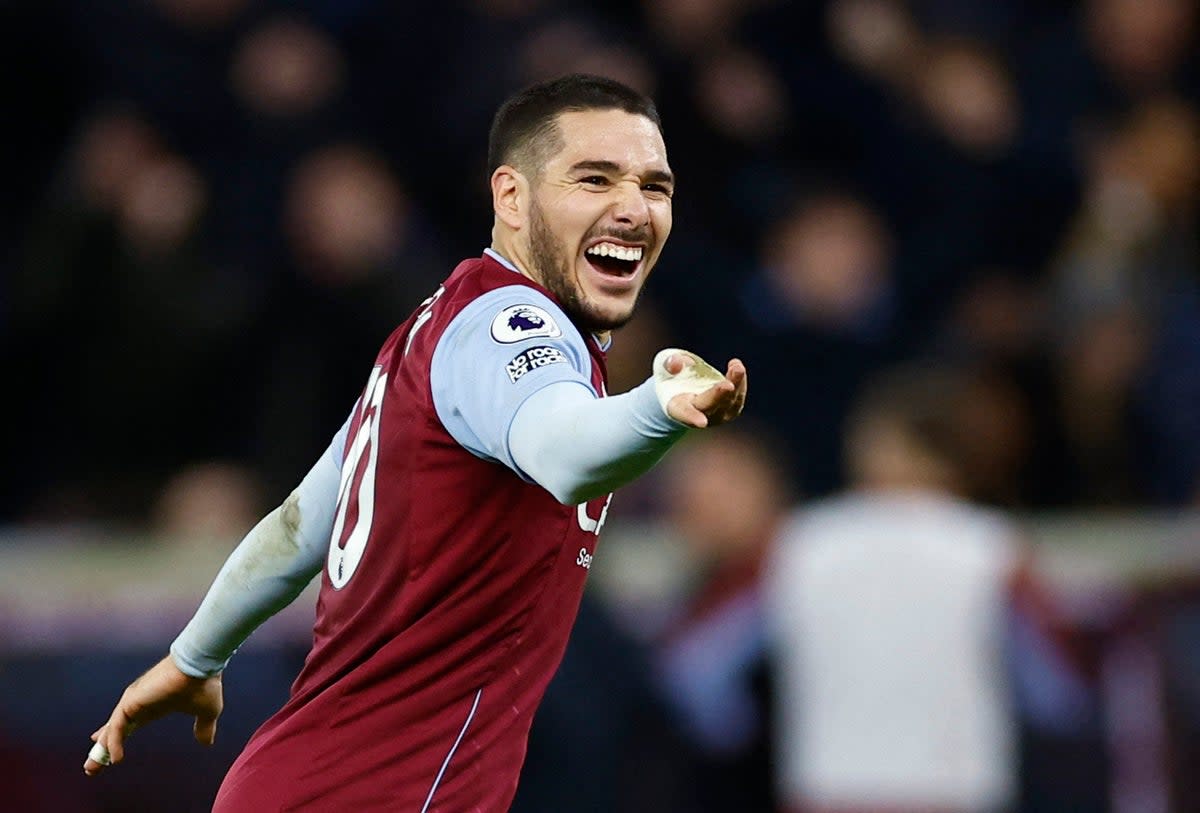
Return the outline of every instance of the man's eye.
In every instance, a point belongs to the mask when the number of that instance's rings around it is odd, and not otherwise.
[[[588,185],[597,186],[608,186],[608,179],[603,176],[596,175],[594,176],[587,176],[581,179],[581,182]]]
[[[663,184],[655,183],[643,184],[643,190],[669,196],[671,195],[671,189]]]

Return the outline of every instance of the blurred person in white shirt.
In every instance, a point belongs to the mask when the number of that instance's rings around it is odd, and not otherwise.
[[[1013,605],[1038,605],[1017,529],[1003,515],[974,505],[960,495],[966,492],[960,450],[963,446],[957,411],[967,383],[953,372],[912,368],[885,377],[867,391],[847,424],[847,458],[854,486],[847,493],[799,511],[783,530],[766,572],[768,624],[774,639],[778,712],[776,778],[786,810],[801,813],[996,813],[1013,809],[1018,795],[1018,731],[1005,665],[1006,626]]]

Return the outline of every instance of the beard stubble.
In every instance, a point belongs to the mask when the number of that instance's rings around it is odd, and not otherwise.
[[[588,302],[575,277],[573,265],[543,215],[540,205],[534,199],[530,211],[530,255],[539,283],[553,294],[564,311],[578,327],[587,332],[596,333],[617,329],[626,324],[632,317],[641,294],[641,289],[629,312],[621,316],[613,317],[600,313],[592,303]],[[630,241],[645,238],[614,235]]]

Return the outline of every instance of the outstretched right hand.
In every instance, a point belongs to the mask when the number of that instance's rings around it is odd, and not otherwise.
[[[691,428],[706,428],[730,422],[741,415],[745,403],[747,390],[747,369],[739,359],[730,360],[724,375],[697,356],[686,351],[662,351],[656,359],[656,376],[660,384],[666,383],[666,394],[670,396],[664,407],[669,417]],[[660,360],[662,364],[661,370],[657,369]],[[681,377],[678,384],[673,380]]]
[[[706,391],[680,393],[667,402],[667,414],[686,426],[696,429],[716,426],[735,420],[741,413],[746,400],[746,369],[741,360],[733,359],[726,369],[725,378],[714,378]],[[695,361],[684,355],[675,355],[666,360],[666,372],[674,374],[682,373],[685,368],[696,365]]]
[[[84,772],[91,777],[97,774],[107,765],[121,762],[124,756],[124,742],[137,728],[172,712],[179,712],[195,717],[194,736],[203,745],[211,745],[215,737],[217,720],[223,708],[223,693],[220,675],[207,678],[193,678],[179,670],[170,654],[127,687],[106,723],[91,735],[91,740],[107,749],[108,763],[99,761],[90,754],[84,764]]]

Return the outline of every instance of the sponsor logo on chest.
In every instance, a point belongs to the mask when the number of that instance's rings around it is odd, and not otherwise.
[[[594,554],[589,553],[586,548],[580,548],[575,564],[587,570],[590,570],[594,556]]]

